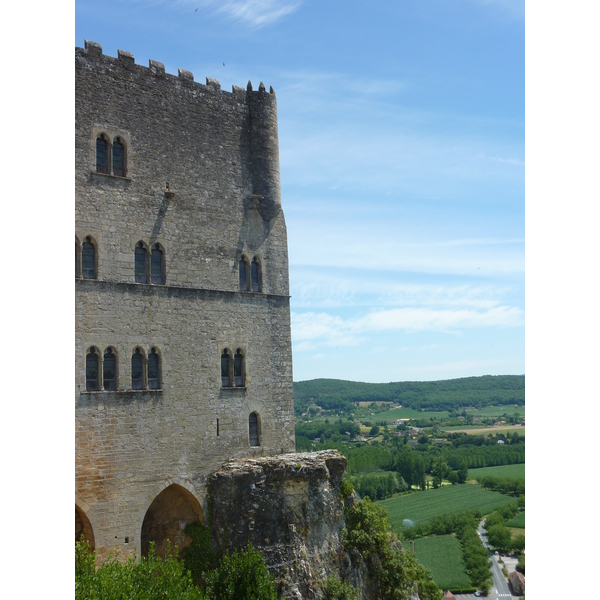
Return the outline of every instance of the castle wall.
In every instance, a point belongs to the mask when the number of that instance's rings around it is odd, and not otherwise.
[[[123,557],[140,548],[142,527],[147,511],[157,495],[169,487],[192,495],[205,512],[206,475],[230,458],[294,451],[293,394],[286,225],[281,207],[275,94],[261,88],[256,92],[235,87],[232,92],[223,91],[214,79],[199,85],[184,71],[177,77],[164,73],[164,66],[151,60],[149,69],[135,64],[131,55],[119,51],[119,58],[105,57],[97,45],[86,43],[86,49],[76,49],[76,239],[80,245],[88,235],[97,250],[97,278],[76,280],[76,483],[77,503],[90,522],[100,557],[117,548]],[[86,391],[86,352],[93,345],[101,355],[110,346],[117,356],[117,391]],[[164,285],[135,283],[134,248],[141,240],[148,249],[157,243],[164,252]],[[153,347],[160,356],[160,390],[131,390],[131,355],[137,346],[147,355]],[[126,163],[124,177],[96,172],[96,137],[102,133],[111,141],[118,136],[125,147]],[[220,362],[225,347],[233,354],[240,348],[244,356],[244,387],[222,388]],[[261,292],[240,292],[238,262],[242,256],[260,263]],[[259,415],[259,447],[250,447],[248,418],[252,411]],[[193,514],[182,498],[182,514]]]

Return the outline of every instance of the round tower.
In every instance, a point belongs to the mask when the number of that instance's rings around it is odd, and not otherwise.
[[[253,192],[254,196],[263,196],[259,201],[259,210],[264,220],[270,220],[278,214],[281,209],[281,200],[277,113],[277,102],[273,87],[268,94],[262,81],[257,92],[252,91],[251,83],[249,81],[246,96],[249,109],[251,144],[251,169]]]

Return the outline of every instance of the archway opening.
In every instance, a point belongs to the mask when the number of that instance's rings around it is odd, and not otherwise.
[[[150,542],[155,542],[155,549],[158,556],[164,557],[167,546],[167,540],[170,540],[171,552],[177,546],[180,551],[191,543],[192,539],[184,533],[184,529],[188,524],[198,521],[204,523],[203,513],[200,505],[196,499],[188,490],[177,484],[172,484],[158,495],[151,504],[145,516],[142,527],[141,542],[141,550],[142,556],[147,556],[150,548]]]
[[[80,541],[82,534],[88,542],[92,551],[95,550],[95,542],[93,530],[89,520],[82,509],[75,504],[75,542]]]

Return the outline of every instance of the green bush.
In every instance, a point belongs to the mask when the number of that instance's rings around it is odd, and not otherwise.
[[[395,539],[389,525],[386,510],[366,499],[346,507],[346,521],[347,529],[342,532],[342,541],[349,552],[359,552],[367,562],[371,576],[378,583],[378,600],[395,600],[399,598],[411,597],[413,591],[417,590],[421,600],[440,600],[441,592],[433,580],[430,573],[418,564],[413,555],[397,548]]]
[[[166,600],[205,600],[202,591],[194,585],[190,574],[175,554],[171,554],[167,547],[167,556],[163,559],[155,555],[154,543],[151,543],[148,557],[143,557],[138,561],[131,557],[123,563],[119,562],[116,556],[112,555],[95,571],[95,552],[90,552],[89,543],[83,540],[76,543],[75,556],[75,600],[155,600],[159,598]]]
[[[209,526],[204,526],[199,521],[186,525],[184,532],[192,538],[192,542],[186,547],[181,552],[185,567],[189,570],[195,583],[204,587],[205,578],[207,573],[211,570],[217,567],[218,563],[219,554],[212,549],[211,544],[211,531]]]
[[[213,571],[207,574],[206,581],[206,595],[209,600],[277,600],[277,592],[275,584],[265,565],[263,555],[258,551],[254,550],[250,542],[245,550],[239,551],[235,550],[232,554],[226,553],[221,559],[218,567]]]
[[[341,581],[334,577],[329,577],[324,583],[323,587],[324,593],[324,600],[359,600],[358,596],[358,592],[350,583]]]

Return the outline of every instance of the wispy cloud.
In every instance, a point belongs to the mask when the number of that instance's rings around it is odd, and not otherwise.
[[[188,7],[201,7],[215,14],[219,14],[230,20],[243,22],[257,28],[269,25],[296,11],[301,5],[301,0],[180,0],[176,3]]]
[[[404,308],[375,311],[361,317],[345,319],[325,313],[292,313],[292,335],[294,340],[302,342],[316,341],[329,346],[349,346],[358,345],[364,341],[366,335],[381,332],[404,331],[409,332],[428,331],[442,333],[457,333],[464,328],[505,327],[518,327],[523,325],[523,311],[518,307],[500,306],[481,311],[466,309],[457,310],[422,308]],[[307,345],[303,349],[312,349]],[[295,350],[300,350],[296,345]]]

